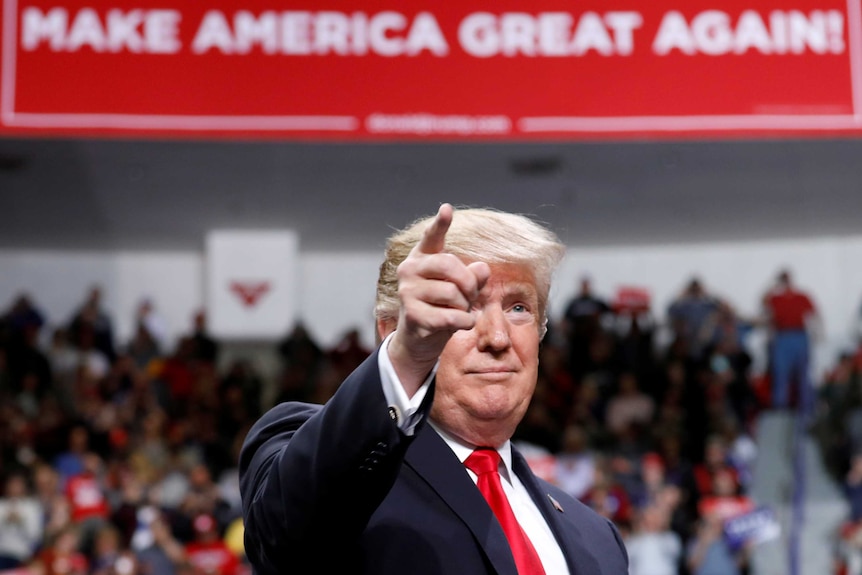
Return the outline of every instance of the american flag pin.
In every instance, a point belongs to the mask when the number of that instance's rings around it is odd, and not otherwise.
[[[564,511],[560,503],[549,494],[547,494],[548,497],[554,508],[558,511],[562,513],[564,512]]]

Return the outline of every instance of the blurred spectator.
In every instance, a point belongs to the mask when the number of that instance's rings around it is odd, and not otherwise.
[[[616,354],[615,361],[622,370],[631,371],[640,377],[650,377],[653,369],[654,359],[653,339],[656,323],[651,310],[651,295],[648,289],[630,286],[618,288],[612,306],[615,313],[612,333],[617,339]]]
[[[556,475],[558,486],[574,498],[581,499],[586,495],[593,486],[595,475],[595,455],[589,450],[587,436],[583,429],[576,425],[571,425],[566,428],[563,436],[562,449],[556,459]]]
[[[568,423],[580,426],[586,434],[590,443],[594,445],[603,444],[603,439],[606,434],[602,423],[604,416],[604,405],[602,400],[599,382],[601,378],[591,375],[583,378],[573,401]]]
[[[193,517],[204,515],[218,521],[216,528],[225,526],[232,518],[228,517],[230,505],[222,499],[218,485],[214,482],[209,468],[205,464],[201,463],[192,467],[188,472],[189,484],[189,489],[181,505],[181,509],[186,516]]]
[[[91,575],[114,575],[117,563],[123,564],[121,560],[124,556],[128,562],[128,558],[123,553],[120,535],[116,528],[106,524],[95,533],[93,545],[92,558],[90,569]],[[134,572],[134,565],[126,565],[125,568],[129,571]]]
[[[85,301],[71,319],[68,330],[71,343],[79,348],[92,348],[102,352],[109,361],[113,361],[115,357],[115,352],[112,321],[102,307],[102,295],[100,287],[92,287]]]
[[[186,545],[186,552],[189,561],[201,575],[237,575],[239,567],[239,560],[219,536],[215,519],[211,515],[202,514],[195,517],[193,524],[195,533],[195,540]]]
[[[772,331],[770,349],[772,404],[773,408],[787,408],[790,404],[792,383],[796,383],[797,397],[800,407],[804,410],[808,411],[812,387],[809,370],[809,331],[815,327],[817,316],[816,308],[809,296],[794,286],[790,272],[783,269],[778,275],[775,286],[764,296],[763,304],[769,327]]]
[[[93,332],[84,329],[78,337],[76,348],[76,355],[75,362],[78,367],[76,374],[78,380],[85,379],[99,380],[107,374],[110,369],[114,356],[109,356],[105,354],[103,350],[95,347]]]
[[[694,467],[693,471],[696,491],[697,495],[702,498],[714,494],[716,479],[719,475],[730,478],[736,488],[738,484],[738,478],[736,470],[729,465],[727,447],[723,438],[716,434],[707,439],[704,461]]]
[[[110,507],[106,495],[106,486],[103,475],[103,462],[97,454],[91,452],[84,454],[82,471],[68,478],[65,489],[66,496],[68,501],[72,520],[80,529],[81,543],[84,549],[89,551],[96,533],[107,524],[110,513]]]
[[[79,551],[80,542],[78,529],[74,524],[69,524],[59,531],[49,543],[49,545],[40,552],[36,563],[41,566],[44,575],[88,575],[89,564],[84,554]]]
[[[632,501],[634,506],[639,509],[644,509],[652,505],[657,505],[661,494],[667,485],[665,479],[665,473],[664,464],[657,453],[651,452],[644,455],[640,463],[640,481],[637,489],[632,494]]]
[[[281,377],[281,388],[276,399],[277,403],[288,401],[307,401],[313,395],[322,371],[325,357],[324,353],[310,335],[302,322],[297,322],[288,336],[279,343],[277,349],[283,361],[283,369]]]
[[[568,420],[570,412],[577,392],[577,386],[567,368],[565,354],[561,347],[550,345],[543,345],[539,352],[539,371],[537,385],[537,390],[541,395],[541,401],[546,408],[548,415],[553,422],[554,430],[559,437]]]
[[[687,563],[692,575],[741,575],[740,565],[744,562],[744,558],[732,552],[723,536],[723,520],[717,515],[710,515],[702,518],[698,525],[695,536],[689,546],[687,553]]]
[[[602,328],[602,318],[612,310],[607,302],[593,294],[591,280],[586,276],[580,279],[580,289],[577,295],[570,300],[566,306],[563,315],[563,332],[569,344],[568,355],[568,364],[571,368],[573,377],[577,377],[582,373],[580,369],[587,364],[590,343]]]
[[[151,535],[136,553],[142,575],[179,575],[180,567],[187,562],[186,552],[182,544],[174,537],[168,524],[159,512],[150,508],[149,518],[143,519]]]
[[[134,444],[128,456],[128,461],[136,476],[141,477],[146,483],[152,483],[164,476],[170,461],[170,455],[166,439],[167,416],[164,411],[159,408],[154,408],[142,414],[140,418],[140,426],[136,434]]]
[[[229,366],[227,375],[222,379],[219,389],[220,406],[219,427],[222,437],[230,441],[243,424],[247,421],[255,421],[262,412],[261,398],[263,390],[263,380],[248,360],[238,359]]]
[[[167,465],[146,483],[153,486],[152,493],[153,500],[164,508],[178,508],[186,497],[190,487],[189,471],[195,466],[201,464],[204,458],[201,448],[194,439],[194,428],[191,422],[179,420],[173,420],[165,431],[168,452]]]
[[[731,466],[736,470],[740,485],[743,490],[747,490],[752,485],[754,466],[758,455],[758,447],[752,438],[746,433],[741,425],[733,418],[726,418],[721,432],[728,449],[728,460]]]
[[[68,334],[64,328],[56,328],[52,333],[47,355],[54,379],[53,384],[53,390],[66,413],[70,414],[74,412],[74,384],[79,363],[79,357],[76,349],[72,347],[68,339]]]
[[[153,301],[148,296],[140,301],[136,313],[136,324],[138,331],[143,330],[155,344],[156,352],[163,350],[168,348],[168,341],[169,333],[167,323],[163,316],[156,311]]]
[[[536,447],[548,452],[557,452],[560,448],[561,435],[556,420],[552,416],[546,402],[548,384],[546,380],[539,378],[532,400],[514,436],[513,440]]]
[[[224,514],[226,518],[241,518],[242,512],[239,482],[239,453],[250,426],[250,424],[237,433],[233,440],[230,450],[230,461],[234,464],[222,471],[218,478],[217,484],[219,492],[220,498],[226,505]]]
[[[837,563],[835,572],[839,575],[862,575],[862,523],[857,522],[847,521],[840,527],[839,534],[840,539],[837,548]]]
[[[652,420],[655,410],[654,400],[640,390],[638,380],[634,373],[627,372],[620,375],[619,380],[619,391],[608,403],[606,415],[606,424],[610,431],[619,437],[628,432],[634,427],[639,428],[648,425]]]
[[[602,316],[612,310],[606,301],[593,294],[591,279],[585,276],[580,279],[580,289],[577,295],[568,302],[563,314],[565,325],[565,333],[570,337],[578,339],[588,339],[598,331],[601,327]]]
[[[193,349],[192,356],[197,360],[214,366],[217,365],[219,346],[215,339],[210,336],[207,328],[206,313],[202,310],[198,310],[193,317],[193,329],[190,337]]]
[[[22,293],[17,297],[8,311],[0,319],[9,333],[9,337],[12,339],[23,337],[25,333],[32,328],[38,330],[45,324],[44,315],[35,305],[32,301],[30,295],[26,293]]]
[[[745,496],[739,494],[739,488],[736,476],[731,468],[724,468],[715,471],[713,475],[711,495],[702,499],[699,506],[699,516],[702,518],[690,547],[688,555],[689,566],[694,575],[714,575],[745,572],[750,544],[744,542],[739,549],[731,548],[728,540],[724,535],[724,526],[728,520],[754,510],[755,506],[752,500]]]
[[[862,378],[853,353],[845,351],[841,353],[836,364],[826,375],[823,383],[818,390],[818,398],[812,432],[818,441],[825,465],[836,480],[843,481],[851,457],[862,452]]]
[[[277,350],[279,353],[287,368],[305,367],[309,367],[314,365],[323,358],[324,353],[310,335],[307,330],[304,324],[300,321],[295,324],[290,334],[278,344]]]
[[[87,427],[82,424],[76,424],[69,429],[68,440],[68,448],[54,460],[54,467],[60,475],[61,483],[64,485],[70,477],[80,474],[84,471],[84,457],[90,447],[90,433]]]
[[[39,378],[33,373],[27,372],[19,381],[19,389],[15,401],[17,406],[24,415],[29,419],[33,420],[38,416],[41,397],[42,395],[39,390]]]
[[[159,344],[145,327],[138,323],[134,334],[126,347],[125,351],[139,368],[146,368],[153,360],[158,360],[161,356],[160,348]]]
[[[719,301],[707,293],[699,279],[693,278],[689,282],[684,290],[670,305],[667,313],[676,338],[687,342],[688,354],[694,358],[699,358],[707,347],[713,343],[716,333],[719,308]]]
[[[578,370],[580,374],[576,380],[584,383],[589,377],[596,386],[599,402],[599,409],[603,416],[606,403],[616,388],[616,379],[619,368],[616,355],[617,348],[614,334],[606,332],[601,332],[592,339],[589,345],[586,363]]]
[[[145,521],[144,509],[148,509],[155,514],[155,510],[149,504],[149,497],[145,484],[136,476],[132,470],[126,467],[118,471],[119,492],[112,502],[112,512],[110,518],[111,523],[118,529],[125,546],[130,546],[134,549],[140,549],[151,543],[151,534],[149,528],[150,519]]]
[[[625,543],[629,558],[629,575],[677,575],[681,560],[683,549],[682,543],[678,535],[669,529],[669,516],[663,509],[655,505],[650,505],[636,512],[635,524],[631,536],[626,539]]]
[[[714,344],[707,354],[709,367],[721,389],[721,393],[724,404],[722,411],[730,411],[739,423],[747,422],[756,408],[756,401],[748,373],[752,360],[747,351],[741,346],[738,334],[732,331],[723,331],[718,335]]]
[[[195,386],[196,375],[194,361],[194,342],[188,337],[182,337],[178,342],[174,353],[166,359],[161,368],[159,376],[165,383],[169,394],[170,402],[168,408],[173,416],[185,416],[188,412]]]
[[[660,382],[655,389],[655,400],[656,404],[655,427],[657,433],[668,433],[673,434],[681,432],[689,422],[690,415],[686,408],[687,393],[689,393],[687,380],[688,376],[684,363],[677,361],[671,361],[665,365],[662,373],[658,376]]]
[[[0,570],[16,568],[29,560],[33,553],[41,543],[43,532],[42,509],[38,500],[29,493],[26,477],[22,472],[16,472],[9,475],[6,480],[2,498],[0,498]]]
[[[666,483],[681,487],[685,487],[687,482],[692,478],[692,466],[690,461],[683,456],[682,449],[682,439],[679,434],[669,434],[660,437],[657,442],[657,453],[660,457],[664,465],[664,473]]]
[[[64,529],[70,519],[70,509],[66,498],[61,489],[61,483],[59,473],[49,465],[44,463],[40,463],[35,466],[34,477],[36,496],[43,512],[45,539],[51,539]]]
[[[618,362],[622,370],[630,371],[648,381],[652,381],[652,374],[654,370],[654,356],[653,341],[654,327],[652,319],[648,311],[636,314],[620,313],[616,322],[619,339],[617,350]],[[655,389],[649,389],[649,393],[655,393]]]
[[[371,352],[362,344],[360,334],[356,328],[346,331],[339,341],[329,354],[333,366],[341,376],[341,381],[345,378],[368,357]]]
[[[593,486],[583,498],[583,502],[604,517],[608,518],[624,530],[629,529],[632,516],[631,502],[628,495],[624,488],[615,481],[608,460],[598,460],[595,468]]]
[[[47,357],[39,348],[39,334],[44,322],[44,316],[31,301],[28,295],[22,294],[15,301],[12,306],[0,319],[0,323],[4,324],[7,332],[5,344],[8,374],[13,392],[19,393],[23,390],[38,399],[51,388],[52,380],[51,367]]]
[[[752,500],[746,496],[740,494],[739,485],[735,474],[732,469],[728,468],[716,471],[713,476],[711,493],[701,498],[698,508],[700,516],[718,515],[723,521],[746,513],[754,510],[755,506]]]

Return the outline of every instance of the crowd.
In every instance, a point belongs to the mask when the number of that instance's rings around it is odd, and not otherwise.
[[[819,443],[825,466],[839,485],[843,485],[850,509],[849,516],[840,529],[840,537],[837,552],[839,571],[842,575],[862,575],[862,340],[857,348],[843,351],[826,376],[818,390],[817,409],[812,427],[812,433]]]
[[[66,323],[49,323],[36,304],[23,295],[0,317],[0,572],[52,575],[200,574],[229,575],[250,572],[243,556],[237,465],[238,449],[249,428],[267,407],[261,400],[266,385],[250,361],[220,362],[220,344],[207,333],[204,314],[197,314],[189,331],[172,348],[152,301],[140,304],[134,336],[119,346],[98,289],[93,289]],[[752,325],[693,278],[659,322],[647,299],[635,294],[608,302],[595,294],[586,278],[559,318],[554,318],[542,345],[539,377],[533,402],[514,439],[543,474],[617,524],[624,535],[633,575],[746,573],[749,546],[726,537],[727,520],[756,509],[747,492],[757,448],[749,433],[762,408],[807,403],[806,393],[790,393],[805,368],[804,320],[816,310],[784,273],[764,300],[775,335],[793,333],[791,344],[773,350],[774,396],[754,385],[744,339]],[[282,363],[274,401],[327,401],[343,379],[369,354],[356,331],[348,332],[333,349],[323,349],[300,324],[276,344]],[[821,391],[820,404],[847,411],[848,428],[823,434],[835,441],[862,442],[862,397],[851,403],[841,394],[859,392],[844,380],[861,375],[859,356],[844,358]],[[853,518],[862,518],[862,456],[842,443],[848,492],[858,500]],[[661,324],[672,332],[670,345],[656,346],[656,334]],[[40,345],[46,329],[51,329],[48,345]]]
[[[629,297],[610,303],[593,294],[588,280],[584,280],[542,351],[537,398],[516,438],[556,454],[554,468],[549,470],[553,480],[600,513],[612,519],[625,535],[632,575],[692,573],[697,575],[745,573],[747,548],[733,546],[724,535],[724,522],[730,518],[754,510],[754,504],[746,495],[757,450],[748,432],[763,404],[754,392],[749,372],[751,360],[742,343],[749,324],[740,320],[726,303],[708,294],[699,281],[693,279],[666,312],[673,339],[665,349],[656,349],[654,342],[658,325],[645,298]]]
[[[53,326],[48,346],[40,346],[40,333],[49,326],[39,307],[26,296],[17,298],[0,320],[0,571],[51,575],[200,574],[237,574],[249,571],[243,561],[237,465],[238,451],[250,425],[261,415],[263,382],[250,362],[239,360],[219,370],[219,343],[207,334],[204,314],[196,315],[192,330],[168,350],[165,331],[151,301],[140,304],[134,337],[123,345],[116,344],[111,317],[102,306],[100,290],[94,289],[67,323]],[[299,327],[278,346],[284,362],[279,400],[298,399],[325,401],[345,376],[368,354],[353,331],[333,350],[323,351]]]

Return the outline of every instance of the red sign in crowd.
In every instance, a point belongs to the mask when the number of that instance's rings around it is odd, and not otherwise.
[[[396,3],[369,0],[283,3],[270,0],[218,0],[202,3],[157,0],[3,0],[0,90],[0,134],[46,134],[217,135],[354,140],[405,139],[544,139],[631,135],[862,134],[862,0],[699,0],[643,2],[632,0],[566,2],[562,0],[433,2],[414,0]]]

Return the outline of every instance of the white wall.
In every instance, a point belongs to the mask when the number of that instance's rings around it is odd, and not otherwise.
[[[0,309],[6,309],[20,292],[28,292],[46,316],[49,326],[65,324],[83,301],[92,286],[101,286],[105,308],[113,315],[116,333],[119,343],[128,340],[133,331],[135,312],[142,298],[148,297],[154,301],[172,336],[189,329],[193,312],[203,304],[203,255],[191,252],[97,252],[31,251],[0,251]]]
[[[597,293],[610,297],[620,284],[648,287],[653,295],[654,311],[661,318],[667,306],[692,275],[699,276],[709,290],[731,302],[745,316],[756,315],[761,297],[780,267],[786,266],[793,270],[798,284],[813,295],[824,320],[825,338],[819,350],[820,366],[831,362],[836,350],[853,342],[862,293],[862,236],[798,241],[773,241],[571,249],[558,273],[551,299],[551,314],[558,315],[575,290],[581,274],[591,275]],[[132,332],[135,307],[142,297],[151,296],[174,336],[188,330],[193,312],[204,304],[204,278],[203,253],[193,252],[112,252],[0,251],[0,309],[5,309],[19,292],[28,291],[47,315],[50,324],[65,323],[93,283],[104,287],[106,307],[113,312],[119,342],[127,339]],[[380,252],[305,252],[300,255],[299,315],[322,344],[332,345],[346,329],[359,327],[369,346],[373,341],[373,298]]]
[[[105,306],[113,316],[118,342],[126,341],[133,333],[135,311],[142,298],[150,297],[166,321],[168,330],[175,337],[190,330],[192,314],[204,305],[205,290],[204,254],[196,252],[112,252],[16,251],[0,250],[0,310],[6,310],[18,294],[27,291],[45,314],[50,326],[66,323],[94,284],[102,287]],[[345,330],[358,327],[370,346],[374,341],[373,300],[380,254],[363,252],[335,254],[310,252],[301,255],[298,315],[322,343],[332,346]]]
[[[303,253],[300,257],[300,304],[297,309],[297,316],[302,319],[313,335],[328,345],[334,344],[342,333],[353,327],[360,329],[366,344],[372,346],[374,342],[374,321],[373,316],[375,288],[383,250],[376,252],[336,253],[318,252]]]

